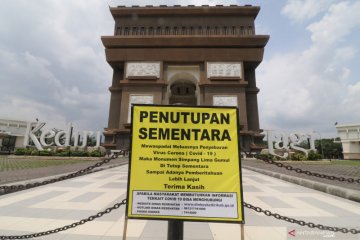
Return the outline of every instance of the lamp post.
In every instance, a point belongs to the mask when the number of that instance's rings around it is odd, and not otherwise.
[[[321,151],[322,159],[324,159],[323,148],[322,141],[322,137],[320,132],[314,131],[313,132],[313,133],[317,133],[319,135],[320,139],[320,145]]]

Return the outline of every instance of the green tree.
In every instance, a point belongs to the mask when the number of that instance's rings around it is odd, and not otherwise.
[[[329,159],[342,159],[343,157],[342,151],[343,153],[342,145],[340,141],[340,139],[335,139],[336,140],[334,143],[334,139],[320,139],[322,140],[316,140],[315,142],[315,146],[317,150],[318,153],[322,154],[324,158]]]

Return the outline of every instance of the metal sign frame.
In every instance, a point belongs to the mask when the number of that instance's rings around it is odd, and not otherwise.
[[[183,106],[156,105],[140,104],[133,104],[131,111],[131,137],[129,163],[129,168],[127,192],[127,197],[128,201],[126,205],[126,218],[132,219],[153,220],[174,220],[189,221],[210,222],[233,223],[245,224],[244,217],[243,196],[241,165],[240,157],[239,124],[239,111],[237,107],[233,107]],[[185,193],[208,193],[210,197],[206,200],[210,200],[214,191],[201,189],[199,190],[167,190],[154,188],[149,190],[146,186],[144,189],[134,189],[134,181],[141,181],[143,186],[150,183],[151,179],[132,179],[141,176],[133,165],[136,165],[137,161],[142,162],[143,166],[152,161],[141,159],[143,160],[138,159],[139,154],[135,153],[140,149],[134,145],[139,143],[137,138],[140,136],[145,139],[150,136],[151,132],[139,132],[139,125],[147,127],[150,123],[148,121],[147,126],[143,121],[140,125],[139,119],[134,119],[134,110],[138,111],[142,110],[147,111],[154,111],[154,110],[159,111],[191,111],[195,112],[199,111],[203,114],[206,112],[212,112],[215,114],[221,113],[222,111],[236,115],[237,116],[231,115],[231,119],[236,122],[228,122],[230,126],[226,126],[214,116],[213,123],[218,127],[224,129],[228,132],[230,131],[233,139],[231,139],[230,144],[232,148],[236,148],[237,152],[236,156],[229,157],[230,161],[228,168],[234,169],[232,165],[236,166],[235,176],[227,176],[226,173],[220,178],[230,181],[230,185],[227,182],[227,186],[234,186],[234,182],[239,188],[237,191],[226,191],[222,192],[224,197],[234,198],[234,192],[235,192],[236,208],[237,213],[236,217],[231,218],[227,217],[196,216],[190,215],[155,215],[150,213],[144,214],[135,214],[131,212],[134,207],[133,191],[136,191],[144,193],[150,191],[153,193],[158,192]],[[221,144],[220,141],[215,141],[210,144],[214,145],[218,144],[225,146],[224,145],[224,138]],[[187,122],[186,124],[179,124],[183,127],[186,128],[191,125]],[[227,204],[222,204],[223,206],[213,211],[219,212],[218,210],[225,206]],[[210,126],[200,125],[203,129]],[[164,123],[158,123],[158,126],[164,126]],[[161,160],[155,163],[160,166]],[[142,120],[143,120],[149,117],[142,116]],[[171,140],[170,145],[174,144],[174,140]],[[194,140],[199,145],[200,140]],[[191,168],[191,170],[197,171],[196,168]],[[168,137],[170,136],[166,134],[162,136]],[[147,141],[157,140],[153,138]],[[215,191],[216,194],[222,194],[216,191]],[[153,116],[152,120],[156,120],[154,116]],[[146,167],[140,171],[145,171]],[[180,140],[177,144],[181,144]],[[184,206],[182,206],[182,210],[184,210]],[[159,137],[160,132],[156,137]],[[218,166],[222,163],[217,163]],[[205,114],[204,116],[209,116]],[[234,206],[230,204],[229,206]]]

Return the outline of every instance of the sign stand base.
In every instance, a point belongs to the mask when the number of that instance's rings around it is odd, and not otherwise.
[[[183,221],[175,220],[169,220],[168,223],[168,229],[167,240],[183,240]]]

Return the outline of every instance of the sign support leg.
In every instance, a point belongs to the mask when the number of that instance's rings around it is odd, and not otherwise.
[[[167,240],[183,240],[183,221],[175,220],[169,220],[168,223],[168,229]]]
[[[128,219],[125,215],[124,227],[123,234],[123,240],[126,240],[127,234],[127,229]]]
[[[244,228],[244,224],[240,224],[241,236],[241,240],[245,240],[245,233]]]

